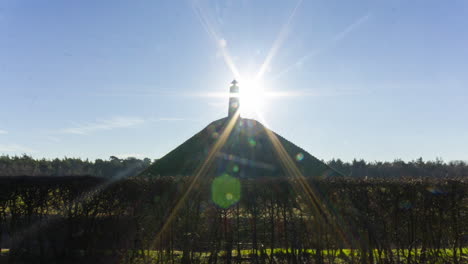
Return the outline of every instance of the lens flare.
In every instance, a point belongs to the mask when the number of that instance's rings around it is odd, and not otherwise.
[[[304,157],[303,153],[298,153],[295,158],[296,158],[297,161],[302,161]]]
[[[255,147],[256,146],[256,142],[254,138],[250,137],[248,140],[248,142],[251,147]]]
[[[233,177],[226,173],[225,173],[220,176],[214,179],[212,185],[212,199],[215,204],[224,209],[226,209],[230,207],[236,203],[240,200],[241,192],[241,186],[240,182],[237,178]]]

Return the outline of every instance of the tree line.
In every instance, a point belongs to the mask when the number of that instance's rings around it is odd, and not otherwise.
[[[61,159],[57,158],[53,159],[35,159],[28,155],[18,156],[12,156],[4,155],[0,157],[0,176],[17,176],[21,175],[36,176],[74,176],[91,175],[96,177],[111,178],[116,178],[127,177],[136,175],[151,165],[154,161],[148,158],[140,159],[134,157],[130,157],[123,159],[113,156],[111,156],[108,160],[98,159],[91,161],[87,159],[83,160],[80,158],[69,158],[65,157]]]
[[[468,238],[468,183],[463,179],[371,179],[341,178],[329,179],[273,178],[239,179],[240,195],[234,203],[223,204],[215,201],[214,179],[206,177],[194,183],[190,177],[128,178],[114,181],[101,178],[68,176],[64,177],[0,177],[0,248],[9,248],[8,263],[266,263],[466,263]],[[220,198],[233,199],[233,190],[222,188]],[[230,186],[228,181],[222,186]]]
[[[386,162],[378,161],[370,162],[363,160],[354,160],[351,162],[344,162],[339,159],[334,159],[327,162],[329,166],[339,171],[343,174],[349,177],[360,178],[413,178],[453,178],[468,177],[468,163],[464,161],[455,161],[445,162],[441,159],[425,161],[421,158],[407,162],[398,159],[391,162]]]
[[[97,159],[93,161],[76,158],[35,159],[27,155],[19,156],[10,156],[4,155],[0,157],[0,176],[16,176],[20,175],[37,176],[61,176],[65,175],[72,176],[90,175],[95,177],[112,178],[127,177],[136,175],[143,171],[156,161],[148,158],[139,159],[134,157],[130,157],[123,159],[113,156],[107,160]],[[325,163],[337,170],[347,177],[358,178],[448,178],[456,178],[468,176],[468,163],[463,161],[455,161],[445,162],[439,158],[434,161],[425,161],[420,158],[419,159],[407,162],[400,160],[395,160],[391,162],[384,162],[378,161],[370,162],[363,160],[354,160],[351,162],[345,162],[339,159],[333,159]]]

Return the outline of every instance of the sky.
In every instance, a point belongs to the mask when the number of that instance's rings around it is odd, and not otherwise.
[[[232,78],[240,79],[238,87],[258,91],[250,99],[250,111],[241,112],[241,116],[259,120],[272,130],[320,159],[339,158],[346,161],[362,158],[371,161],[413,160],[422,157],[425,161],[440,158],[446,161],[468,159],[468,1],[410,1],[404,0],[374,1],[285,1],[257,0],[206,1],[199,0],[161,1],[62,1],[0,0],[0,154],[11,155],[27,154],[37,158],[73,157],[107,159],[111,156],[160,158],[215,120],[227,116],[228,102],[227,94]]]

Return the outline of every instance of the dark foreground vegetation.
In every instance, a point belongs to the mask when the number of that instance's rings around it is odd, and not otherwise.
[[[296,178],[256,179],[240,179],[240,196],[230,194],[229,188],[223,189],[226,199],[238,201],[226,209],[214,204],[212,179],[200,179],[197,184],[191,185],[191,178],[130,178],[112,181],[94,177],[37,177],[0,177],[0,247],[2,251],[1,261],[5,263],[467,263],[468,205],[468,183],[463,178],[441,179],[339,179],[317,180]]]

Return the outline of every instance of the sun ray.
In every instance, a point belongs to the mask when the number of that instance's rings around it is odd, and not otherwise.
[[[344,242],[351,246],[357,245],[355,239],[349,236],[347,236],[345,230],[349,229],[344,221],[342,221],[342,217],[327,203],[323,199],[318,191],[309,184],[305,176],[301,172],[289,155],[275,134],[270,129],[265,129],[268,137],[272,144],[278,158],[281,164],[289,178],[292,186],[299,193],[303,194],[305,198],[310,202],[311,208],[324,224],[328,224],[341,236]],[[261,121],[267,126],[267,124],[260,114]]]
[[[213,39],[218,49],[221,53],[225,63],[235,78],[239,79],[240,75],[238,70],[228,50],[226,40],[219,35],[215,30],[208,19],[204,11],[198,2],[198,1],[194,0],[192,5],[194,12],[200,23],[209,36]]]
[[[254,80],[258,80],[262,78],[267,69],[268,69],[273,58],[276,54],[278,50],[282,45],[289,32],[290,25],[298,9],[302,3],[303,0],[299,0],[296,4],[290,15],[285,23],[282,27],[278,35],[264,61],[259,70]]]
[[[137,168],[137,165],[135,164],[121,172],[117,173],[110,178],[110,180],[105,181],[82,193],[79,196],[68,202],[68,204],[63,203],[63,208],[67,208],[73,204],[82,202],[85,203],[90,201],[113,184],[124,178],[129,176],[132,171]],[[28,235],[36,232],[41,229],[52,225],[57,223],[61,219],[57,217],[55,218],[51,218],[41,219],[34,222],[22,230],[13,238],[11,242],[12,246],[17,244]],[[56,212],[65,214],[67,212],[61,211]]]
[[[279,74],[275,75],[272,79],[273,81],[278,79],[291,70],[295,67],[314,57],[327,50],[331,48],[342,40],[348,35],[359,27],[363,24],[368,21],[372,14],[368,13],[368,14],[362,16],[357,19],[352,23],[348,25],[345,29],[338,33],[334,35],[330,42],[330,43],[327,47],[310,51],[300,58],[295,62],[284,68]]]
[[[189,180],[189,185],[185,191],[176,203],[169,215],[165,220],[163,225],[156,235],[153,241],[153,245],[157,243],[161,235],[164,234],[169,225],[173,220],[180,208],[194,188],[198,181],[201,175],[205,175],[208,171],[213,161],[217,157],[219,150],[223,147],[232,131],[240,115],[239,108],[229,120],[223,131],[214,145],[208,154],[205,160],[195,172],[193,176]]]

